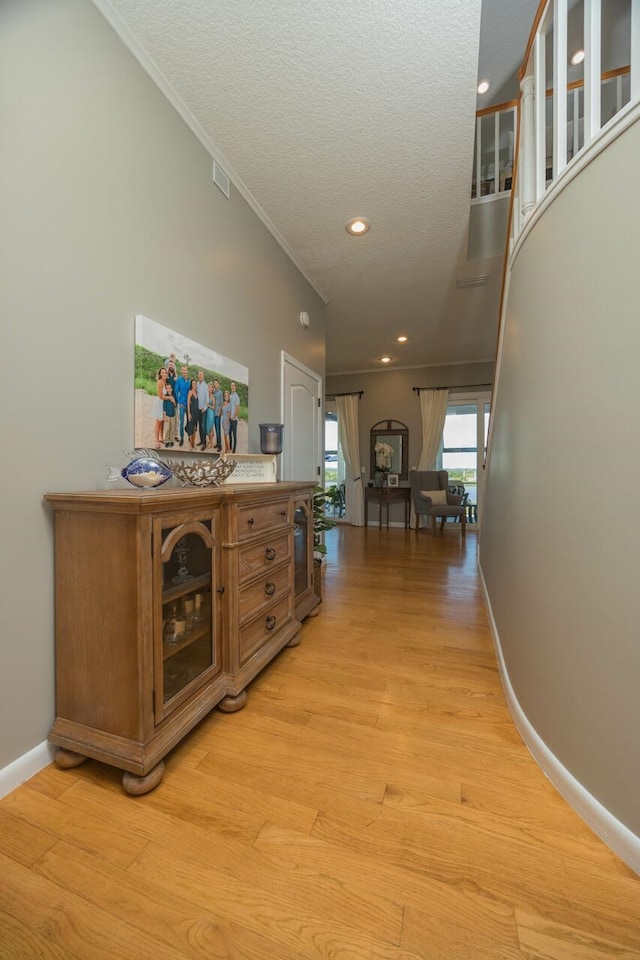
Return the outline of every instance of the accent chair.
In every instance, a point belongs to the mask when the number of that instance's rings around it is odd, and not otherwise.
[[[436,519],[440,518],[440,534],[444,532],[445,523],[449,517],[459,519],[462,539],[466,536],[466,509],[463,503],[464,496],[456,495],[449,493],[449,485],[448,474],[447,470],[433,471],[421,471],[411,470],[409,473],[412,499],[416,520],[415,530],[419,530],[421,517],[431,517],[432,533],[436,535]]]

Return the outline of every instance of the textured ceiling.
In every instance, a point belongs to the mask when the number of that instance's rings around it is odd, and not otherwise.
[[[465,261],[480,29],[481,0],[368,0],[364,2],[279,0],[94,0],[143,60],[152,64],[202,128],[234,183],[252,199],[289,253],[328,304],[327,373],[378,368],[377,357],[389,352],[397,366],[489,360],[495,353],[500,261]],[[485,70],[502,71],[501,89],[513,81],[536,5],[530,0],[485,0],[483,17],[493,16],[492,36],[499,29],[512,48],[509,56],[492,48]],[[345,232],[344,222],[356,215],[366,216],[373,226],[365,237],[354,239]],[[455,279],[489,272],[490,280],[482,289],[456,291]],[[401,332],[410,338],[405,348],[393,342]]]

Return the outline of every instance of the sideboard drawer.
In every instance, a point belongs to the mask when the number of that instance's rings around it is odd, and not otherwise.
[[[239,551],[239,581],[243,583],[254,576],[272,569],[290,557],[289,538],[289,533],[278,533],[269,539],[258,544],[252,544],[242,547]]]
[[[250,656],[281,629],[291,618],[291,595],[286,596],[240,630],[240,640],[239,645],[240,663],[244,663]]]
[[[278,500],[239,507],[237,516],[238,528],[238,540],[244,540],[268,531],[289,526],[291,522],[289,514],[289,503],[287,499]]]
[[[242,588],[239,597],[239,621],[242,625],[263,606],[271,604],[288,592],[291,586],[290,565],[287,563],[262,575],[259,579]]]

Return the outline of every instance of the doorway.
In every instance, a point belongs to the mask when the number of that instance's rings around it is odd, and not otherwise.
[[[283,351],[281,355],[282,419],[284,427],[284,441],[281,462],[281,480],[314,480],[317,484],[322,482],[322,377]]]

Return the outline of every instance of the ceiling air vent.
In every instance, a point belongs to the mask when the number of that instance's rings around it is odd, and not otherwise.
[[[463,289],[473,287],[483,286],[486,282],[488,278],[488,275],[482,275],[456,280],[456,289]]]
[[[215,160],[213,163],[213,181],[223,194],[229,199],[230,195],[230,182],[229,178],[219,164]]]

